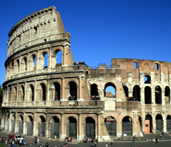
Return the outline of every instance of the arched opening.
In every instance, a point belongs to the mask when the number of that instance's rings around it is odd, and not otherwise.
[[[9,131],[10,121],[10,116],[11,115],[7,114],[7,131]]]
[[[88,117],[86,118],[85,131],[85,136],[92,139],[93,138],[95,138],[95,122],[93,118],[92,117]]]
[[[62,52],[59,50],[57,50],[56,53],[56,67],[61,66],[62,66]]]
[[[141,116],[138,116],[139,126],[142,133],[142,120]]]
[[[116,86],[112,83],[110,82],[106,84],[104,90],[105,88],[104,92],[104,96],[107,98],[116,98]]]
[[[100,98],[98,92],[98,86],[96,84],[92,84],[91,87],[91,96],[92,100],[100,100]]]
[[[19,60],[17,60],[17,71],[19,74],[20,67]]]
[[[27,123],[27,135],[33,135],[33,118],[30,116],[28,116]]]
[[[42,94],[41,92],[42,96],[42,101],[46,101],[46,87],[44,83],[41,83],[41,88],[42,92],[41,90]]]
[[[155,100],[156,104],[162,104],[162,92],[160,86],[156,86],[155,89]]]
[[[124,85],[123,87],[126,97],[128,97],[128,87]]]
[[[152,119],[151,115],[147,114],[149,115],[146,115],[145,120],[145,133],[151,133],[152,131]]]
[[[11,121],[11,132],[13,132],[14,134],[15,130],[15,115],[13,115]]]
[[[167,132],[171,132],[171,116],[169,114],[167,117]]]
[[[150,84],[151,82],[151,77],[149,75],[145,75],[144,80],[145,85],[146,84]]]
[[[122,135],[125,136],[125,135],[128,136],[132,136],[132,118],[128,116],[125,116],[122,120]]]
[[[22,134],[23,132],[23,118],[20,114],[19,119],[19,133]]]
[[[71,81],[70,83],[69,81],[69,100],[77,100],[77,84],[75,82]]]
[[[44,58],[44,63],[43,67],[46,68],[48,67],[48,53],[44,52],[43,54]]]
[[[116,125],[117,127],[116,123],[116,119],[114,117],[110,116],[109,115],[106,119],[105,117],[105,124],[108,132],[110,136],[116,136],[116,129],[117,131]]]
[[[145,92],[144,90],[145,94],[145,104],[151,104],[152,103],[151,96],[151,89],[148,85],[146,88],[145,86]]]
[[[134,85],[133,92],[133,97],[134,97],[136,101],[141,101],[140,92],[141,94],[140,89],[140,88],[137,84],[135,87]]]
[[[31,101],[34,101],[34,89],[33,85],[30,85],[31,93]]]
[[[54,116],[52,119],[51,128],[51,137],[53,138],[57,138],[55,137],[59,138],[60,130],[60,123],[58,117]]]
[[[23,84],[21,87],[21,100],[24,101],[25,95],[25,90]]]
[[[28,58],[24,57],[24,71],[27,71],[27,59]]]
[[[44,116],[40,116],[39,118],[38,127],[38,136],[43,137],[45,137],[45,124],[46,122]]]
[[[53,100],[58,101],[56,100],[60,101],[60,84],[56,82],[54,83],[55,89],[55,99]]]
[[[17,87],[14,87],[14,96],[13,100],[16,101],[17,99]]]
[[[77,122],[75,118],[74,117],[70,117],[68,118],[69,122],[69,127],[68,125],[69,128],[68,133],[69,137],[77,139]]]
[[[159,70],[160,66],[158,63],[155,63],[155,69],[158,70]]]
[[[165,100],[166,104],[170,102],[170,89],[167,85],[165,88]]]
[[[33,57],[34,65],[34,70],[36,68],[37,62],[37,58],[35,54],[31,57]]]
[[[163,130],[163,120],[161,115],[159,114],[157,114],[156,119],[156,130],[160,131],[161,133]]]

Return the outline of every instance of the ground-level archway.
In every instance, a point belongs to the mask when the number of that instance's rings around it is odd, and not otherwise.
[[[33,135],[33,120],[32,116],[28,116],[27,121],[27,135]]]
[[[114,117],[110,116],[109,115],[106,119],[105,117],[105,124],[108,132],[110,136],[116,136],[116,129],[117,131],[116,125],[117,127],[116,123],[116,119]]]
[[[88,117],[86,118],[85,129],[85,136],[92,139],[93,138],[95,138],[95,122],[93,118],[92,117]]]
[[[151,133],[152,131],[152,116],[148,114],[147,116],[146,114],[145,121],[145,133]]]
[[[170,132],[171,130],[171,116],[169,114],[167,117],[167,131]]]
[[[160,131],[161,133],[163,130],[163,120],[161,115],[159,114],[157,115],[156,116],[156,130]]]
[[[55,137],[59,138],[60,129],[60,125],[58,117],[57,118],[56,116],[52,118],[51,129],[51,137],[53,138],[57,138]]]
[[[38,127],[38,136],[43,137],[45,137],[45,127],[46,121],[44,117],[44,116],[41,115],[39,118]]]
[[[23,134],[23,118],[20,114],[19,119],[19,134]]]
[[[69,120],[68,133],[69,137],[77,139],[77,122],[75,118],[73,117],[69,117],[68,120]]]
[[[132,136],[132,118],[128,116],[125,116],[122,120],[122,135],[125,136]]]

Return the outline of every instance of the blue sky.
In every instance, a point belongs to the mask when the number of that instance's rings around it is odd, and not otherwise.
[[[157,60],[171,62],[171,57],[170,53],[171,47],[171,0],[33,0],[0,0],[0,41],[1,52],[0,65],[1,72],[0,73],[0,84],[4,83],[5,75],[5,69],[4,65],[7,55],[6,51],[7,47],[8,33],[12,27],[20,20],[32,13],[38,10],[54,5],[57,9],[60,12],[65,29],[65,31],[71,34],[71,48],[73,55],[74,61],[85,61],[88,66],[98,66],[99,63],[105,63],[110,66],[112,58],[127,58],[144,59]]]

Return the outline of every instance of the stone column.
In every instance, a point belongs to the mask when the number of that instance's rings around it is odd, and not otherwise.
[[[101,114],[99,112],[97,115],[97,137],[98,141],[101,141]]]
[[[65,86],[64,81],[65,83],[65,78],[61,78],[61,100],[63,101],[65,98],[64,91],[65,93]]]
[[[10,121],[12,121],[11,117],[12,119],[12,113],[9,113],[10,117],[9,118],[9,130],[11,133],[12,129],[11,125],[12,126],[11,124],[13,123]]]
[[[118,111],[117,113],[118,117],[117,126],[117,137],[122,137],[122,125],[121,112]]]
[[[141,87],[141,105],[144,105],[145,104],[145,100],[144,87]]]
[[[66,135],[64,129],[64,114],[62,112],[61,117],[61,126],[60,124],[61,128],[59,129],[61,129],[60,134],[61,132],[60,137],[62,139],[66,137]]]
[[[81,114],[78,114],[78,139],[81,140],[83,139],[81,127],[82,127],[81,124],[82,126],[81,118]]]
[[[166,132],[167,132],[167,121],[166,114],[164,112],[162,116],[164,117],[162,117],[163,121],[163,131]]]
[[[38,136],[38,117],[37,113],[34,113],[33,124],[34,122],[33,130],[33,134],[34,136]]]
[[[151,92],[152,100],[152,104],[155,105],[156,104],[155,99],[155,88],[151,88]]]
[[[15,118],[16,116],[15,125],[15,133],[18,133],[19,131],[19,116],[16,112]]]
[[[79,76],[79,100],[83,99],[82,98],[82,78],[83,77]],[[77,97],[77,99],[78,99],[78,98]]]
[[[45,133],[45,137],[48,138],[50,133],[49,129],[50,131],[49,124],[49,119],[50,117],[48,113],[46,116],[46,125],[45,129],[46,127]]]
[[[162,106],[165,106],[166,105],[165,98],[165,89],[162,88]]]
[[[23,134],[27,134],[27,123],[26,125],[27,121],[27,116],[25,112],[23,115]]]
[[[47,49],[49,50],[48,57],[48,70],[51,70],[52,66],[52,48]]]
[[[154,114],[152,117],[152,130],[154,134],[156,131],[156,118]]]

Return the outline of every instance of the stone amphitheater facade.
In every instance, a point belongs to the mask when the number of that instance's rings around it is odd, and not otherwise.
[[[4,92],[2,105],[3,109],[3,113],[1,123],[1,127],[8,131],[16,133],[53,138],[63,139],[68,135],[73,138],[81,140],[85,137],[91,138],[95,137],[99,141],[105,141],[124,136],[141,136],[145,133],[155,133],[158,131],[166,132],[171,130],[171,111],[170,97],[171,75],[171,63],[151,60],[125,59],[112,59],[110,68],[106,64],[100,65],[96,68],[92,68],[86,65],[85,62],[74,62],[70,45],[70,34],[65,31],[60,15],[54,6],[52,6],[33,13],[21,20],[13,26],[9,33],[9,37],[7,53],[7,58],[5,62],[6,73],[5,80],[3,84]],[[115,91],[115,95],[106,92],[106,87],[112,87]],[[56,59],[59,52],[61,52],[62,63],[57,63]],[[48,64],[45,64],[45,60],[48,60]]]

